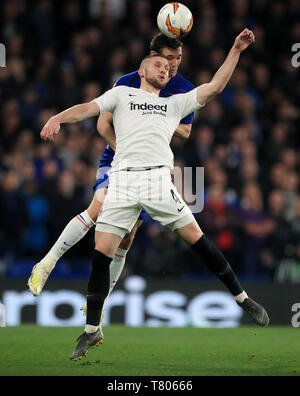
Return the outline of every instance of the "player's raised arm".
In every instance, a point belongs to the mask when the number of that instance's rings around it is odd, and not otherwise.
[[[231,77],[235,69],[239,59],[240,54],[251,44],[255,41],[255,37],[252,31],[244,29],[237,37],[226,59],[222,65],[218,70],[211,81],[198,87],[197,95],[197,99],[200,104],[203,105],[205,104],[223,91]]]
[[[61,124],[66,123],[72,123],[79,122],[91,117],[99,115],[100,111],[99,106],[94,102],[88,102],[90,103],[85,103],[74,106],[50,118],[45,125],[42,130],[40,135],[42,139],[46,140],[53,141],[55,137],[59,132]]]

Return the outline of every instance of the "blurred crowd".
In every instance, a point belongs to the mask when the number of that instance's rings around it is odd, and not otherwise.
[[[186,141],[174,137],[172,147],[178,167],[204,167],[205,181],[204,211],[195,215],[202,229],[222,250],[236,271],[243,277],[296,281],[300,279],[300,197],[299,188],[300,140],[298,133],[300,122],[300,88],[299,69],[292,64],[292,44],[300,41],[300,2],[296,0],[275,1],[267,0],[232,0],[224,1],[202,0],[181,1],[193,10],[194,26],[191,33],[183,39],[184,49],[180,73],[196,86],[209,81],[224,59],[236,35],[246,27],[254,31],[257,40],[241,57],[239,65],[229,84],[222,94],[196,114],[190,139]],[[150,40],[157,32],[156,13],[167,1],[133,0],[72,0],[68,1],[32,0],[1,0],[0,5],[0,41],[6,45],[7,65],[0,69],[0,258],[3,270],[20,258],[40,259],[51,246],[69,220],[87,207],[92,197],[97,168],[105,143],[96,131],[96,119],[90,119],[80,124],[64,125],[54,144],[42,141],[39,135],[42,127],[51,115],[78,103],[90,101],[111,87],[119,77],[138,68],[141,58],[148,53]],[[148,217],[138,232],[127,262],[127,271],[158,276],[162,274],[200,276],[207,274],[205,268],[183,242]],[[83,241],[67,253],[67,257],[90,257],[93,246],[93,231]]]

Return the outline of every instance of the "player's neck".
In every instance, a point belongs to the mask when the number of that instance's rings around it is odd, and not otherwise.
[[[157,95],[158,96],[159,96],[161,89],[159,89],[157,88],[145,81],[142,81],[141,84],[140,89],[141,89],[149,93],[153,93]]]

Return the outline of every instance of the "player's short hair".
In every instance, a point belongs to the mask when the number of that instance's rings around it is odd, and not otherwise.
[[[147,61],[149,59],[151,59],[157,57],[163,58],[167,60],[167,59],[164,55],[156,53],[154,54],[150,54],[144,57],[142,61],[141,60],[140,68],[143,67],[143,66],[146,60]]]
[[[158,33],[158,34],[154,36],[150,44],[150,50],[155,52],[159,54],[162,50],[164,48],[179,49],[177,48],[183,47],[183,43],[178,39],[172,38],[170,38],[166,36],[161,33]]]

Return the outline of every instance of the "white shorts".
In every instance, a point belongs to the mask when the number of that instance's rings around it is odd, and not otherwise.
[[[109,188],[97,220],[96,231],[107,232],[117,234],[122,238],[131,231],[137,220],[141,211],[144,210],[156,221],[174,231],[191,223],[195,219],[191,211],[184,201],[172,182],[170,170],[166,167],[148,170],[136,171],[120,171],[111,173]]]

